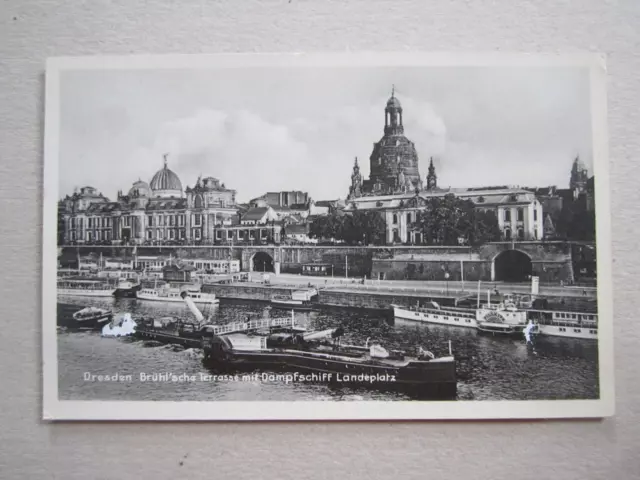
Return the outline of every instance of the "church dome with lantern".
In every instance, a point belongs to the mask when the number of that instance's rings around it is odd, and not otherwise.
[[[182,184],[177,174],[168,168],[167,161],[167,155],[165,155],[163,168],[157,171],[153,177],[149,185],[154,197],[176,197],[181,198],[183,194]]]
[[[403,110],[400,102],[395,95],[395,88],[385,106],[385,118],[384,135],[374,146],[370,159],[370,179],[363,183],[363,191],[367,193],[386,194],[400,193],[422,188],[422,182],[420,176],[418,164],[418,155],[414,143],[404,135],[403,116]]]

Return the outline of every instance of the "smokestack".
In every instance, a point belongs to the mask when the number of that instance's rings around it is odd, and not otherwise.
[[[184,291],[180,294],[183,299],[194,316],[198,322],[202,322],[204,319],[204,317],[186,291]]]

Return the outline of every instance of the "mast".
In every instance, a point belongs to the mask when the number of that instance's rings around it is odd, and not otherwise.
[[[480,294],[481,282],[482,281],[478,280],[477,295],[477,307],[479,310],[480,306]]]

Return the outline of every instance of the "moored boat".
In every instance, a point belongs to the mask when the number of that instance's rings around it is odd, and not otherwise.
[[[107,282],[96,280],[59,279],[57,285],[57,294],[65,296],[81,296],[104,297],[112,297],[116,289],[116,288]]]
[[[598,336],[598,315],[595,313],[540,310],[528,310],[529,317],[534,323],[534,327],[531,333],[535,336],[543,336],[558,337],[591,340],[597,340]]]
[[[283,295],[274,295],[271,299],[270,304],[275,308],[286,309],[307,310],[311,310],[312,306],[311,302],[303,300],[294,299]]]
[[[113,294],[115,297],[124,298],[135,298],[138,291],[141,290],[142,286],[140,281],[134,281],[130,279],[121,279],[118,283],[115,290]]]
[[[136,298],[142,300],[166,302],[182,303],[183,299],[181,295],[183,291],[196,303],[212,305],[216,305],[220,302],[213,293],[208,293],[202,292],[198,287],[177,288],[166,286],[156,288],[142,288],[136,292]]]
[[[473,328],[480,332],[505,335],[522,335],[525,328],[529,321],[533,321],[534,327],[530,333],[534,336],[550,336],[579,339],[597,339],[597,314],[593,313],[534,309],[532,299],[526,296],[516,295],[505,295],[503,302],[491,304],[490,299],[482,306],[478,301],[478,309],[470,309],[451,307],[442,307],[434,302],[428,302],[425,306],[408,307],[393,305],[394,317],[414,321],[443,325]]]
[[[312,298],[317,295],[317,290],[313,289],[301,290],[293,291],[290,296],[284,295],[274,295],[271,299],[270,303],[274,308],[304,310],[311,310],[313,307]]]
[[[74,313],[72,317],[76,327],[83,328],[93,328],[100,327],[112,319],[112,310],[103,309],[91,306],[82,309]]]
[[[428,302],[426,306],[404,307],[393,304],[394,317],[404,319],[434,324],[472,328],[485,333],[510,335],[521,333],[527,322],[526,312],[518,308],[516,301],[512,296],[506,296],[503,302],[491,304],[489,294],[487,303],[482,305],[478,302],[478,306],[475,310],[453,307],[443,307],[435,302]]]
[[[397,390],[449,398],[455,398],[457,390],[456,361],[451,352],[447,356],[438,357],[418,347],[413,355],[399,350],[388,351],[379,344],[359,346],[341,344],[341,329],[332,329],[314,337],[312,331],[307,334],[289,333],[278,333],[265,336],[253,336],[241,333],[203,337],[203,347],[205,358],[213,367],[251,370],[269,368],[291,372],[291,381],[306,381]]]

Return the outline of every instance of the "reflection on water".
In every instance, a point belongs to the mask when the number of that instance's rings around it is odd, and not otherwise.
[[[386,400],[406,398],[402,394],[319,384],[297,383],[284,384],[276,381],[221,382],[201,381],[208,372],[203,365],[201,352],[197,350],[176,351],[175,346],[148,347],[144,342],[128,339],[102,338],[97,332],[74,332],[63,327],[71,314],[84,306],[91,305],[144,316],[172,316],[188,319],[192,317],[185,305],[128,299],[60,297],[58,307],[59,394],[61,399],[146,400],[361,400],[365,399]],[[311,328],[327,328],[343,325],[346,331],[345,343],[364,343],[368,338],[379,340],[388,348],[405,349],[418,344],[438,355],[447,355],[450,341],[458,363],[458,399],[469,400],[591,399],[598,397],[597,372],[597,342],[555,338],[539,339],[534,350],[521,339],[485,336],[471,329],[422,324],[391,318],[383,313],[333,308],[314,312],[295,312],[296,322]],[[200,307],[217,324],[243,320],[249,316],[262,315],[265,310],[264,304],[243,301],[223,302],[217,307]],[[185,374],[196,381],[140,381],[139,372]],[[133,381],[105,382],[84,381],[85,373],[97,375],[132,375]],[[272,310],[270,316],[289,316],[292,312]]]

